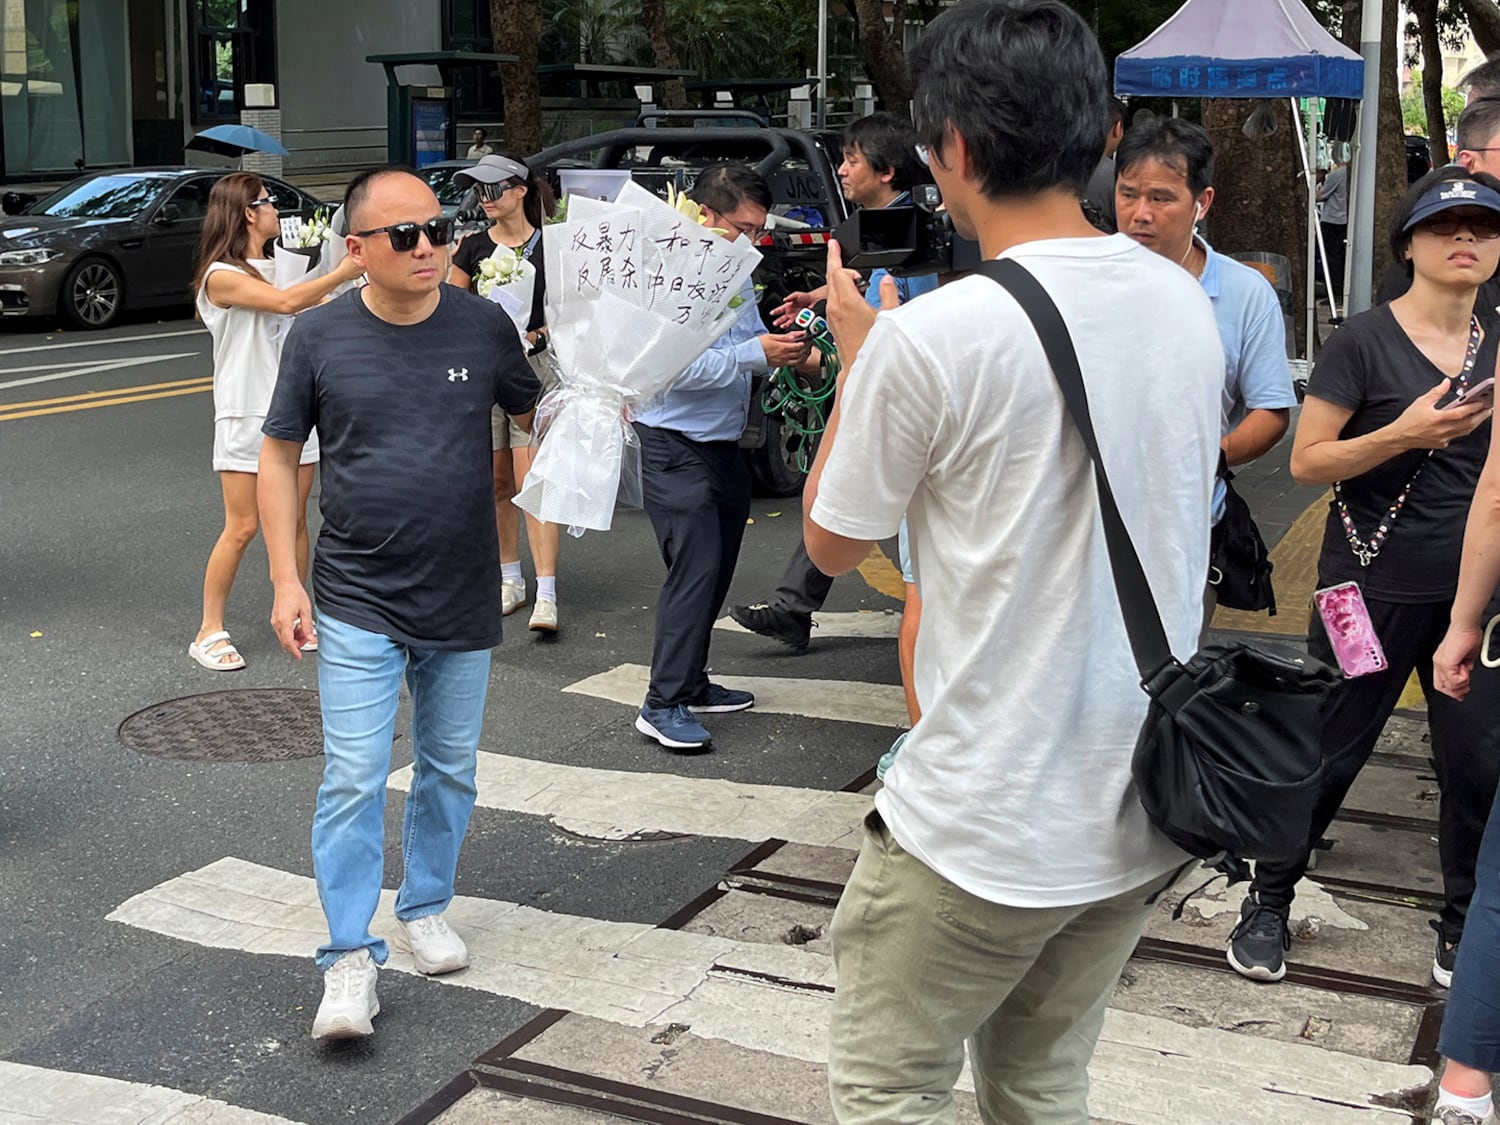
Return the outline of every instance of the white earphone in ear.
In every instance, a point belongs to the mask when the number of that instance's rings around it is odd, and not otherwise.
[[[1203,207],[1201,203],[1195,205],[1195,210],[1194,223],[1196,224],[1201,218],[1203,211]]]

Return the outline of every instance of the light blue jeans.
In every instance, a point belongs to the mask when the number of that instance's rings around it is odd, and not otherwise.
[[[318,613],[318,672],[326,761],[311,834],[315,877],[330,936],[316,954],[319,967],[326,969],[347,952],[367,947],[377,964],[386,963],[388,946],[368,932],[380,897],[384,868],[384,811],[395,719],[403,673],[412,697],[413,780],[406,800],[402,845],[404,869],[394,911],[405,921],[443,912],[452,900],[458,855],[475,802],[476,755],[489,679],[491,651],[444,651],[415,648]]]

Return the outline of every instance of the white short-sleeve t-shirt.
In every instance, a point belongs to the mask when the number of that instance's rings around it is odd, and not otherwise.
[[[1171,870],[1187,858],[1150,826],[1130,783],[1130,756],[1147,709],[1115,594],[1090,463],[1029,320],[1005,289],[976,275],[879,317],[841,393],[839,426],[810,518],[828,531],[860,540],[892,536],[905,512],[923,605],[916,655],[916,690],[923,712],[877,797],[877,806],[899,844],[944,877],[986,900],[1023,907],[1075,906],[1121,894]],[[1196,648],[1209,550],[1211,489],[1218,456],[1224,357],[1209,299],[1188,271],[1118,236],[1030,242],[1006,252],[1034,274],[1055,300],[1072,332],[1107,470],[1179,658]]]

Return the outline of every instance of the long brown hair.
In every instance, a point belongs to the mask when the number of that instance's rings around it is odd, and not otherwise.
[[[235,172],[221,178],[211,190],[199,246],[193,288],[194,297],[201,292],[210,266],[217,262],[226,262],[234,265],[253,277],[262,278],[261,274],[248,263],[251,249],[244,210],[264,191],[264,182],[256,176],[245,172]]]

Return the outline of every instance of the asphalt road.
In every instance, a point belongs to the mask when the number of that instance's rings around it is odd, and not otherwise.
[[[381,976],[382,1016],[372,1041],[327,1049],[307,1037],[322,985],[311,960],[207,948],[106,919],[131,896],[227,856],[310,877],[309,830],[321,759],[255,764],[183,763],[129,752],[116,737],[122,719],[161,701],[227,688],[314,688],[314,660],[295,663],[280,652],[268,625],[270,592],[263,549],[252,546],[231,599],[228,624],[249,668],[226,676],[202,670],[184,652],[196,629],[203,567],[223,515],[211,467],[210,340],[193,320],[137,321],[105,334],[56,333],[33,327],[0,332],[0,935],[0,1061],[166,1086],[306,1123],[395,1120],[538,1010],[511,998],[390,973]],[[523,610],[496,654],[483,749],[565,765],[838,790],[869,769],[892,737],[882,727],[781,713],[719,717],[715,753],[698,758],[669,757],[633,731],[631,707],[561,689],[622,664],[648,664],[661,561],[643,515],[622,512],[614,531],[565,542],[560,589],[563,633],[551,644],[525,633]],[[701,892],[749,848],[745,841],[707,836],[619,844],[579,839],[535,815],[478,809],[460,868],[458,892],[610,921],[658,923]],[[747,635],[716,634],[713,668],[724,674],[898,684],[894,645],[888,640],[824,637],[801,657]],[[770,591],[800,531],[798,500],[757,500],[731,600],[758,600]],[[836,584],[829,610],[891,610],[897,605],[855,575]],[[399,876],[399,795],[388,802],[388,888]],[[402,715],[392,767],[408,762]]]

